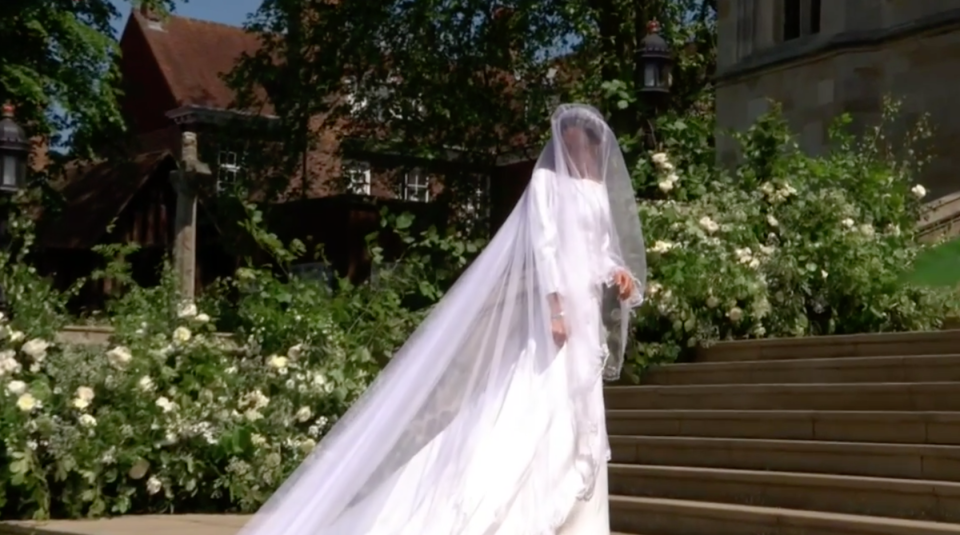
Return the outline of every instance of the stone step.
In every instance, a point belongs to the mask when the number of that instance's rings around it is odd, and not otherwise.
[[[918,412],[816,411],[669,410],[609,410],[607,414],[607,428],[610,435],[628,435],[733,438],[758,438],[792,440],[809,440],[960,445],[960,412]]]
[[[832,358],[706,363],[672,364],[652,369],[643,375],[642,381],[644,385],[744,384],[765,384],[898,382],[898,383],[960,381],[960,354],[945,355]]]
[[[610,443],[613,462],[623,464],[700,467],[751,470],[769,470],[785,472],[802,472],[929,480],[960,481],[960,446],[905,444],[719,438],[686,437],[610,436]]]
[[[923,383],[869,383],[799,384],[744,384],[653,386],[613,386],[605,388],[604,397],[607,409],[728,409],[753,410],[922,411],[949,411],[960,410],[960,382],[927,382]]]
[[[644,533],[650,535],[890,535],[960,535],[960,525],[925,521],[888,518],[754,506],[655,498],[610,496],[611,525],[614,530],[626,533]]]
[[[953,482],[895,479],[803,473],[664,466],[610,464],[610,493],[614,495],[679,499],[808,510],[952,522],[960,522],[960,483]]]
[[[955,354],[960,346],[960,330],[945,330],[941,331],[904,333],[882,333],[753,340],[721,342],[708,347],[697,349],[695,361],[700,362],[719,362],[829,358]]]

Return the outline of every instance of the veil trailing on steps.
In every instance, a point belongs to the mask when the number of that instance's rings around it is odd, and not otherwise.
[[[562,105],[552,116],[552,137],[541,154],[529,186],[511,215],[489,244],[396,355],[365,394],[241,532],[245,535],[541,535],[556,533],[577,501],[591,496],[596,473],[608,458],[602,401],[597,395],[601,378],[617,379],[622,365],[631,308],[641,304],[646,273],[645,250],[632,186],[617,139],[596,110],[584,105]],[[628,271],[636,283],[628,300],[603,298],[615,271]],[[550,295],[560,296],[568,337],[559,349],[551,331]]]

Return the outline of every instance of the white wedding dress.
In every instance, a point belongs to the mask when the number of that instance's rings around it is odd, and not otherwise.
[[[456,283],[364,395],[339,422],[304,463],[242,531],[240,535],[608,535],[607,464],[609,457],[602,392],[603,382],[619,373],[630,309],[640,304],[645,270],[642,240],[632,188],[615,137],[592,107],[561,107],[553,116],[554,138],[545,150],[523,198],[486,249]],[[583,152],[572,151],[568,129],[594,128],[591,144],[595,180],[580,177],[567,163]],[[638,284],[631,298],[611,306],[603,298],[604,287],[618,269],[632,273]],[[548,296],[561,296],[568,337],[560,349],[551,336]],[[620,346],[607,338],[620,334]]]

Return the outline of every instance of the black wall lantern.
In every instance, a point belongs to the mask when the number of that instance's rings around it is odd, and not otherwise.
[[[3,107],[3,114],[0,120],[0,191],[7,193],[13,193],[22,189],[26,183],[26,171],[31,145],[25,134],[24,130],[14,121],[14,107],[6,103]]]
[[[672,65],[672,58],[667,42],[659,35],[660,25],[655,19],[647,23],[647,34],[642,41],[640,54],[643,68],[643,82],[639,92],[647,94],[664,94],[669,92],[672,81],[671,69]]]

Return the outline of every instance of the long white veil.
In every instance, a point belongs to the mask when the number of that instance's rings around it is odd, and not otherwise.
[[[602,400],[587,397],[597,390],[601,378],[619,375],[630,308],[641,302],[646,270],[643,241],[633,191],[617,140],[596,109],[581,105],[563,105],[552,116],[552,134],[523,197],[495,237],[401,349],[369,389],[338,423],[309,457],[240,533],[247,535],[552,535],[576,502],[592,493],[594,476],[607,454]],[[597,291],[618,269],[626,269],[638,283],[631,298],[611,305]],[[551,294],[561,297],[568,338],[558,349],[550,327],[553,314],[547,300]],[[607,331],[620,340],[607,355],[602,350],[601,332],[583,326],[600,323],[602,301]],[[589,199],[602,199],[610,209],[587,210]],[[588,181],[601,192],[587,199],[581,195]]]

